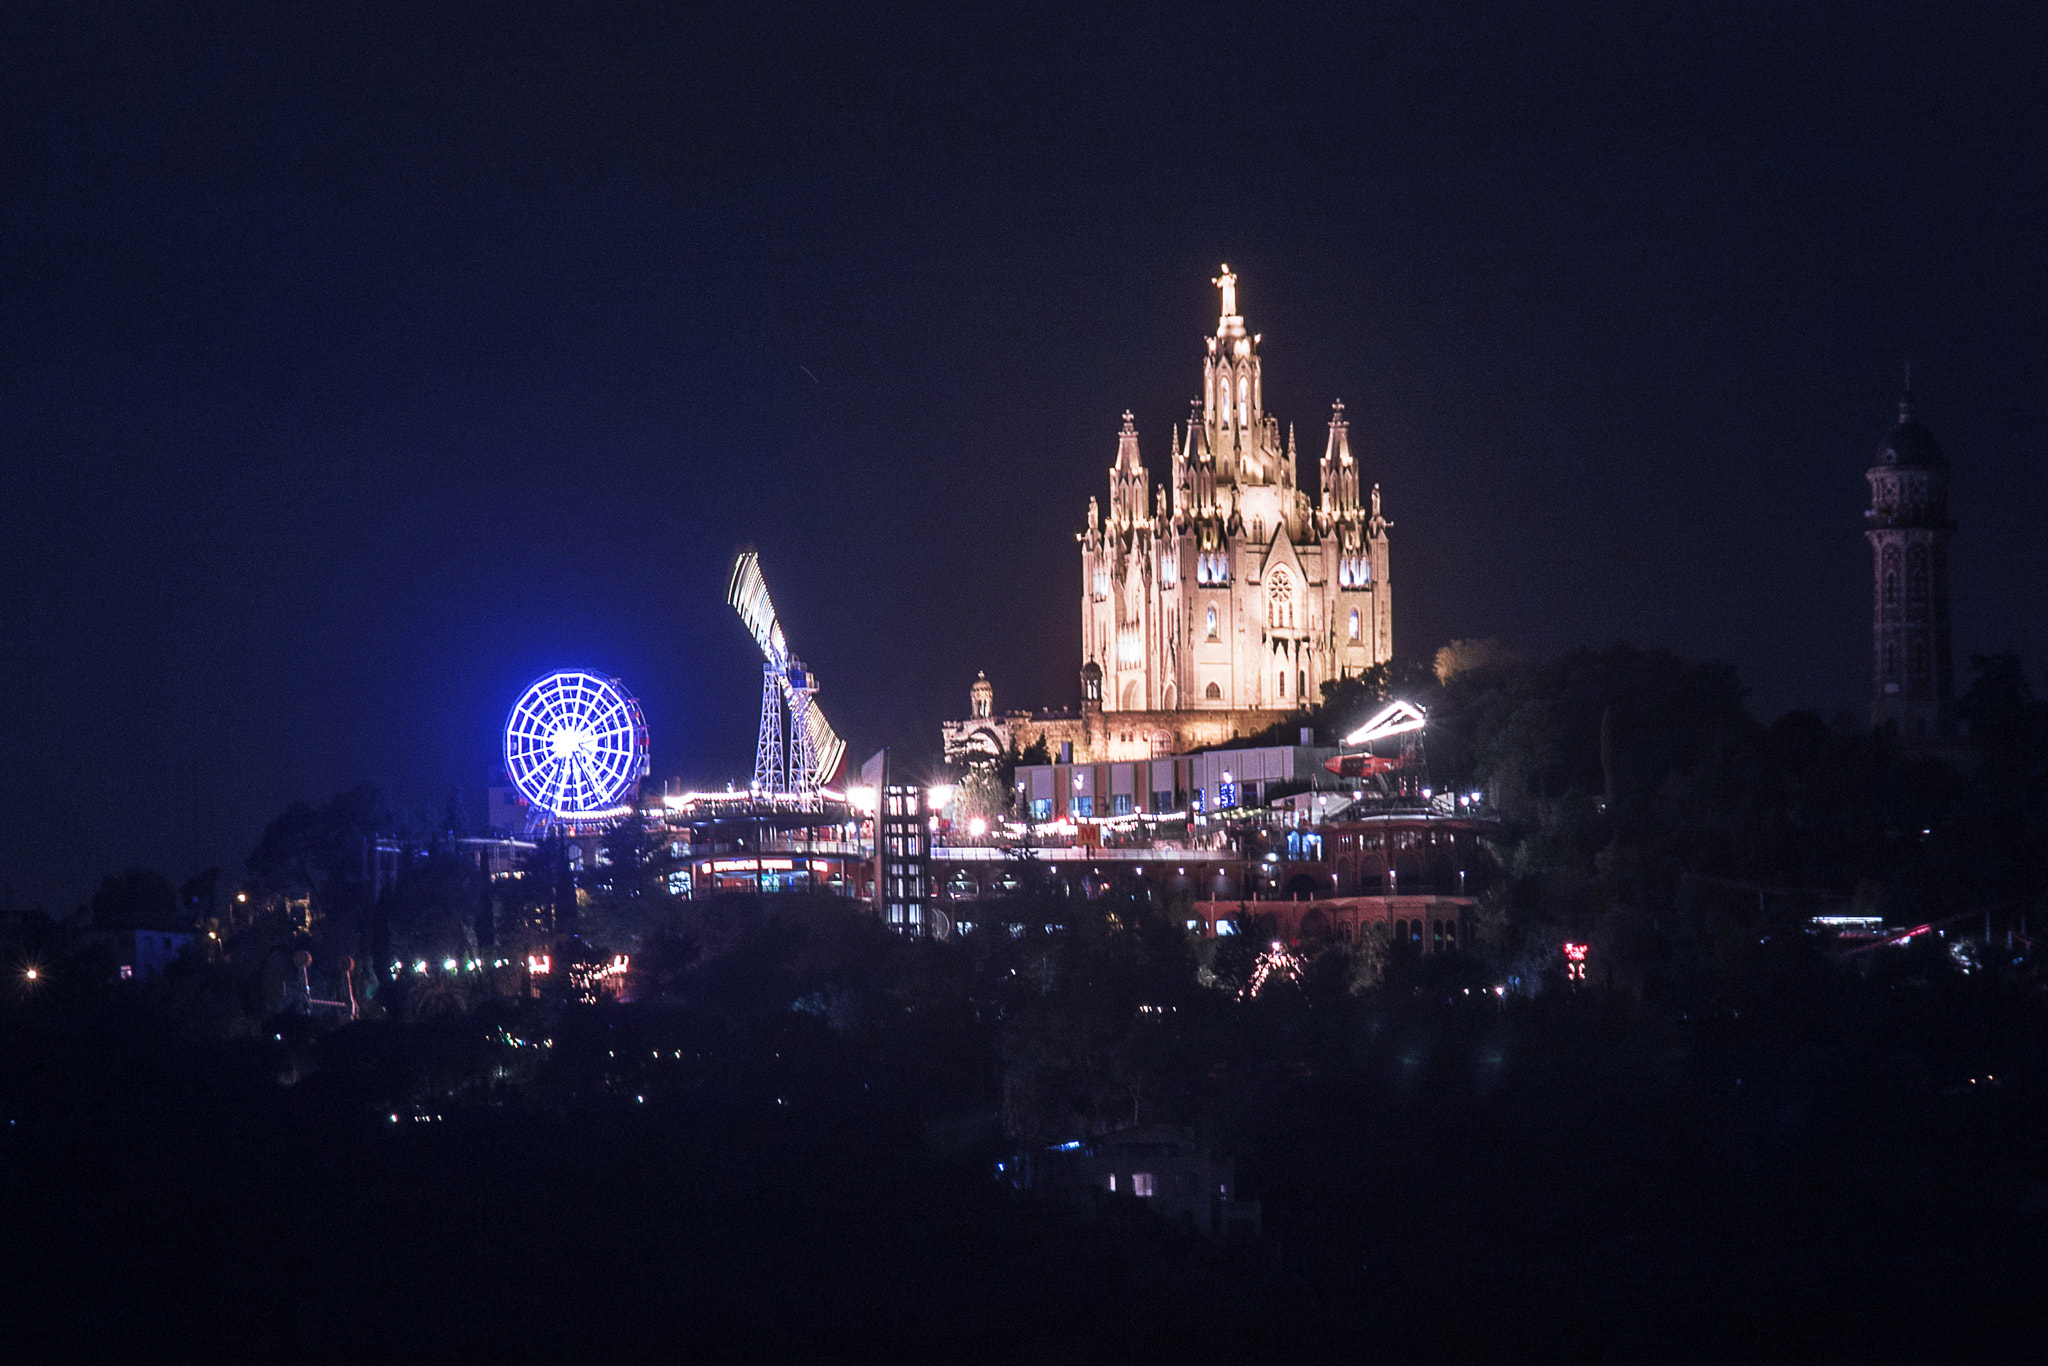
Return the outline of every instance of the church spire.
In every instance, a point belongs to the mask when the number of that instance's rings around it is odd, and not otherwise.
[[[1129,525],[1144,521],[1149,513],[1148,479],[1138,450],[1138,435],[1132,411],[1126,408],[1122,419],[1117,456],[1111,472],[1111,518],[1113,522]]]
[[[1333,404],[1325,453],[1320,463],[1320,475],[1323,505],[1325,512],[1342,513],[1356,512],[1359,507],[1359,486],[1357,466],[1348,445],[1348,422],[1344,416],[1345,406],[1339,398]]]

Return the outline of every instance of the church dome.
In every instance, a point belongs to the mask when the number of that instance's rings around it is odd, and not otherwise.
[[[1889,434],[1878,452],[1877,464],[1881,466],[1933,467],[1946,466],[1945,458],[1932,432],[1917,419],[1913,397],[1909,391],[1900,401],[1898,422]]]

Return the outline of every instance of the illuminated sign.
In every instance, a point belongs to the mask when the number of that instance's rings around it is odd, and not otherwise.
[[[1566,976],[1568,981],[1581,982],[1587,980],[1586,968],[1590,948],[1589,944],[1567,942],[1561,946],[1565,960]]]
[[[551,971],[551,960],[548,954],[529,955],[527,960],[528,971],[535,975],[545,975]]]
[[[716,873],[775,871],[794,871],[796,866],[794,859],[730,859],[713,861],[710,869]]]

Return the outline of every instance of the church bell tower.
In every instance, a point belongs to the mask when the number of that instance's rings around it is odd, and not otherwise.
[[[1948,731],[1953,696],[1948,548],[1953,529],[1948,510],[1948,463],[1932,433],[1918,419],[1911,389],[1900,399],[1898,419],[1866,475],[1872,493],[1865,534],[1873,550],[1873,724],[1890,735],[1909,740],[1937,739]]]

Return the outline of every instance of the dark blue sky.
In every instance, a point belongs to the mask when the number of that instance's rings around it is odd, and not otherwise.
[[[2042,545],[2048,138],[2040,6],[1847,5],[1189,7],[1134,20],[1107,6],[880,14],[757,6],[717,19],[666,6],[322,7],[68,4],[11,8],[0,108],[0,451],[0,697],[12,781],[0,787],[7,895],[63,910],[124,864],[230,872],[283,804],[375,777],[398,799],[437,807],[451,784],[482,786],[506,708],[531,676],[572,664],[621,674],[646,704],[658,773],[708,782],[746,774],[759,682],[751,645],[721,600],[732,551],[758,545],[795,645],[824,678],[823,705],[853,746],[928,745],[984,667],[1004,704],[1073,700],[1077,529],[1130,406],[1155,469],[1196,385],[1217,263],[1231,262],[1266,357],[1268,403],[1315,453],[1334,396],[1395,523],[1396,648],[1423,655],[1453,636],[1498,635],[1536,654],[1622,638],[1737,663],[1761,712],[1860,707],[1869,663],[1862,471],[1889,424],[1904,361],[1955,467],[1957,656],[2010,647],[2048,665]]]

